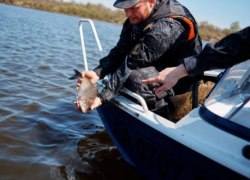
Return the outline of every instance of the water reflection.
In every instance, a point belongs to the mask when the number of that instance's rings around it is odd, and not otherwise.
[[[76,95],[76,82],[67,80],[73,73],[73,69],[83,70],[83,63],[78,28],[79,18],[29,9],[0,4],[0,11],[0,116],[0,179],[111,179],[124,178],[127,173],[134,177],[139,177],[121,158],[116,148],[112,146],[111,142],[103,139],[109,139],[104,131],[103,125],[96,111],[84,115],[77,111],[73,103]],[[107,53],[111,47],[115,44],[120,32],[121,26],[95,21],[97,29],[104,51],[103,53],[99,53],[89,27],[85,27],[89,65],[90,69],[96,66],[100,58]]]

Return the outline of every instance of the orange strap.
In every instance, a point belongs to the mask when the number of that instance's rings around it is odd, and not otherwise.
[[[191,40],[191,39],[195,38],[195,31],[194,26],[192,21],[185,17],[179,16],[171,16],[172,18],[181,20],[186,23],[189,27],[190,28],[189,31],[187,41]]]

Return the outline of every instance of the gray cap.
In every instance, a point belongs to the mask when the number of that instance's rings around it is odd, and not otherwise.
[[[134,6],[135,5],[141,1],[139,0],[116,0],[114,4],[113,5],[114,7],[124,9],[130,8]]]

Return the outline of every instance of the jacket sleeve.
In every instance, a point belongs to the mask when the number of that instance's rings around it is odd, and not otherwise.
[[[207,70],[219,68],[227,68],[244,61],[248,59],[250,59],[250,27],[248,27],[238,32],[234,33],[233,33],[214,44],[207,44],[203,50],[198,56],[194,56],[190,57],[184,59],[184,65],[189,75],[196,75],[201,73]]]
[[[114,72],[121,64],[124,60],[126,55],[127,55],[130,44],[129,41],[130,40],[131,26],[130,26],[128,21],[126,21],[123,26],[120,36],[120,38],[116,46],[112,49],[110,51],[108,55],[100,60],[100,63],[94,70],[98,75],[100,78],[101,79],[105,77],[107,75]]]
[[[160,21],[156,23],[150,28],[143,33],[145,33],[139,40],[137,44],[133,47],[131,52],[128,53],[125,59],[119,67],[114,71],[108,84],[100,95],[103,101],[111,99],[115,93],[120,90],[132,71],[141,68],[150,66],[155,65],[158,59],[165,53],[175,45],[180,42],[180,38],[185,31],[183,26],[177,21],[171,18],[165,18],[164,22],[160,22]]]

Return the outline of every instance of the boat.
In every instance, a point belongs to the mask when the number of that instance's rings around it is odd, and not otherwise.
[[[195,108],[177,122],[173,122],[156,114],[149,110],[145,101],[141,96],[124,88],[120,94],[115,96],[110,102],[105,103],[97,109],[103,123],[107,132],[123,158],[147,179],[209,179],[213,178],[220,179],[250,179],[250,60],[234,66],[221,72],[208,71],[204,73],[204,78],[215,78],[219,80],[211,91],[203,104]],[[104,82],[99,83],[104,85]]]

